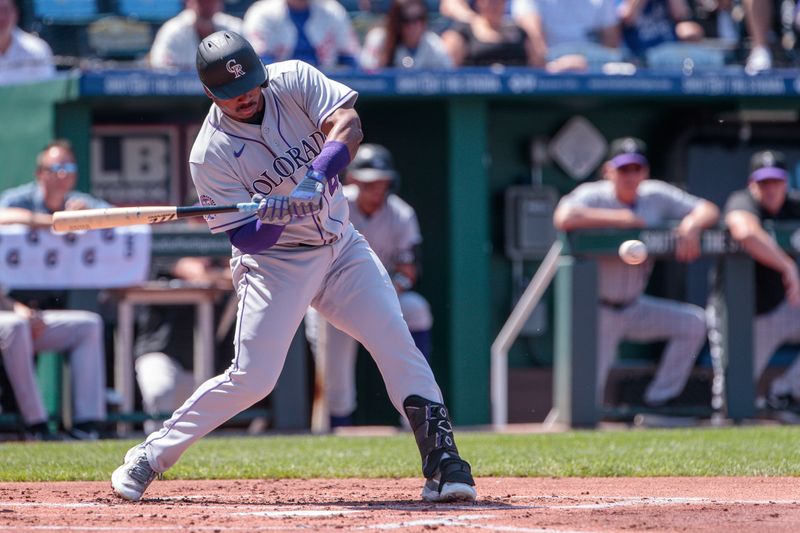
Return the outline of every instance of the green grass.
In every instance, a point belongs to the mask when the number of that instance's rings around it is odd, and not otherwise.
[[[462,432],[458,437],[459,450],[473,465],[474,472],[479,476],[777,476],[800,476],[800,427],[772,426],[710,429],[639,430],[606,432],[578,431],[557,434],[507,435]],[[171,479],[303,478],[330,477],[413,477],[419,475],[419,456],[411,436],[407,434],[387,437],[298,436],[246,437],[207,437],[192,447],[165,477]],[[0,481],[107,480],[133,441],[105,441],[90,443],[8,443],[0,445]]]

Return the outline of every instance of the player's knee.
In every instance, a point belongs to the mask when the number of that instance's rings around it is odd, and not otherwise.
[[[707,336],[707,331],[705,315],[702,309],[698,308],[697,310],[691,310],[687,316],[683,330],[683,334],[688,338],[700,344],[704,342]]]
[[[420,331],[432,329],[433,319],[429,304],[424,297],[417,293],[412,291],[408,291],[400,294],[399,299],[403,316],[406,323],[410,331]]]
[[[261,372],[256,369],[250,369],[244,371],[233,369],[228,372],[229,377],[236,388],[237,394],[243,398],[254,403],[262,399],[272,392],[277,382],[277,375],[271,375],[265,371]]]
[[[87,338],[98,339],[102,336],[103,324],[102,317],[96,313],[85,311],[76,311],[74,317],[75,322],[81,330],[81,336],[85,339]]]
[[[29,339],[31,336],[31,331],[29,326],[29,322],[20,316],[14,313],[8,313],[0,326],[0,338],[3,342],[3,344],[10,345],[12,344],[14,340],[21,338]]]

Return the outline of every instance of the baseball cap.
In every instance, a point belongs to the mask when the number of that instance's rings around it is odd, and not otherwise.
[[[375,144],[362,144],[359,148],[355,156],[348,169],[351,177],[361,182],[367,183],[376,181],[387,180],[394,181],[398,178],[398,174],[395,169],[392,157],[388,149],[381,145]]]
[[[789,178],[786,164],[784,154],[778,151],[770,150],[755,152],[751,158],[751,172],[749,177],[749,181],[756,182],[767,180],[781,180],[785,181]]]
[[[635,164],[643,166],[650,166],[647,157],[647,145],[640,139],[632,137],[624,137],[613,140],[610,145],[608,160],[616,169],[626,165]]]

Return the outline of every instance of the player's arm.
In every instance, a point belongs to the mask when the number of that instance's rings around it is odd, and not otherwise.
[[[352,159],[363,137],[360,119],[351,103],[346,103],[327,116],[320,124],[320,128],[327,138],[320,152],[313,161],[305,177],[288,196],[291,215],[298,217],[313,215],[321,211],[326,182],[331,195],[338,185],[338,173],[345,169]]]
[[[787,300],[793,305],[800,305],[800,278],[796,263],[775,241],[763,228],[759,219],[755,214],[745,210],[731,210],[725,217],[725,222],[733,239],[740,243],[747,253],[756,261],[767,267],[779,272],[782,276]]]
[[[700,238],[702,231],[716,225],[719,219],[719,210],[716,205],[706,200],[701,200],[681,221],[677,229],[678,239],[676,245],[675,257],[680,261],[688,262],[697,259],[701,253],[701,249]]]
[[[562,202],[557,207],[554,213],[554,226],[561,231],[570,231],[580,229],[603,228],[618,228],[622,229],[641,228],[645,226],[644,220],[639,217],[630,209],[620,209],[592,207]]]
[[[336,175],[345,168],[355,154],[363,137],[360,118],[353,106],[353,104],[348,102],[329,115],[321,124],[320,128],[327,138],[320,155],[312,162],[312,166],[322,171],[326,170],[317,161],[323,153],[329,143],[341,143],[347,148],[348,156],[348,160],[341,169],[337,169],[333,174]],[[316,164],[319,168],[315,167]]]

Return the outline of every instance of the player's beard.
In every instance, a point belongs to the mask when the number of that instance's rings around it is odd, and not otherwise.
[[[259,93],[259,97],[252,107],[253,111],[249,116],[244,116],[240,120],[244,122],[255,124],[259,124],[263,121],[265,105],[263,96]],[[250,111],[250,104],[237,109],[237,112],[246,113]]]

